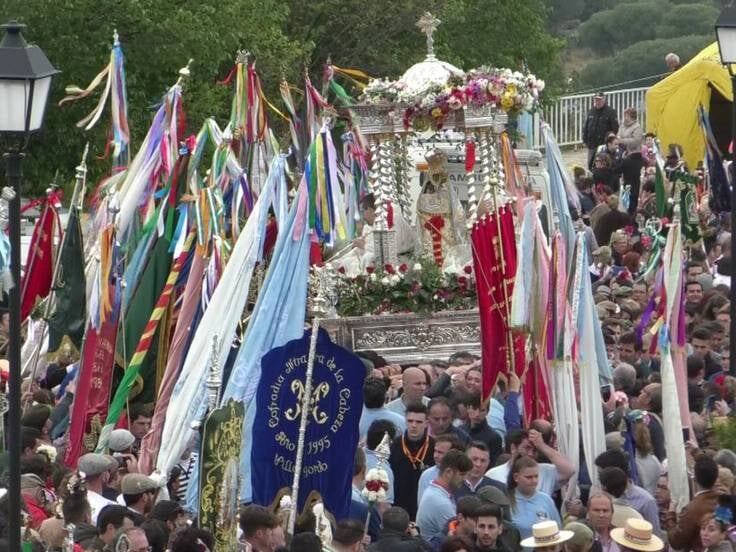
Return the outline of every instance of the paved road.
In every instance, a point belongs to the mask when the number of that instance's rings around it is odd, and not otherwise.
[[[574,166],[577,165],[585,167],[587,162],[587,148],[581,147],[576,150],[562,150],[563,159],[570,172]]]

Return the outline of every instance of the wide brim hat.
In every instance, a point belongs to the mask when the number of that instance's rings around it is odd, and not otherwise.
[[[625,528],[628,521],[633,519],[640,520],[644,519],[640,512],[626,505],[616,503],[613,508],[612,525],[615,528]]]
[[[615,528],[611,530],[611,537],[616,543],[629,549],[644,552],[657,552],[663,550],[664,546],[664,542],[658,537],[654,535],[651,523],[641,519],[628,519],[625,527]]]
[[[533,536],[522,540],[520,544],[522,548],[537,548],[553,546],[570,540],[574,535],[573,531],[565,530],[560,530],[556,522],[549,520],[532,525],[532,530]]]

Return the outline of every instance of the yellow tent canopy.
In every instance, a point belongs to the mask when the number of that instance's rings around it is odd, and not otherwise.
[[[702,104],[710,113],[712,90],[715,90],[729,102],[733,101],[731,79],[728,70],[721,63],[719,55],[718,45],[714,42],[695,56],[685,65],[649,89],[646,94],[647,131],[656,134],[664,149],[670,144],[681,144],[685,159],[692,170],[703,159],[705,152],[705,138],[698,121],[698,107]]]

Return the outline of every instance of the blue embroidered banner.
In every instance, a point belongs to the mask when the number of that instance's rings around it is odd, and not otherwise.
[[[305,437],[298,506],[300,512],[308,494],[315,489],[320,493],[327,509],[339,520],[348,516],[352,486],[354,456],[359,437],[358,426],[363,404],[362,389],[366,369],[359,358],[347,350],[332,343],[326,331],[320,329],[317,340],[311,397],[308,404],[308,422]],[[302,338],[273,349],[262,357],[263,372],[256,395],[256,417],[253,425],[252,474],[253,499],[257,504],[269,505],[282,487],[292,488],[310,342],[311,330],[307,330]]]

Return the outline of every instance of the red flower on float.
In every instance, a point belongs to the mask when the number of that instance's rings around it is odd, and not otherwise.
[[[395,271],[394,267],[390,264],[386,264],[385,266],[384,264],[384,270],[389,274],[394,274],[395,272]]]

